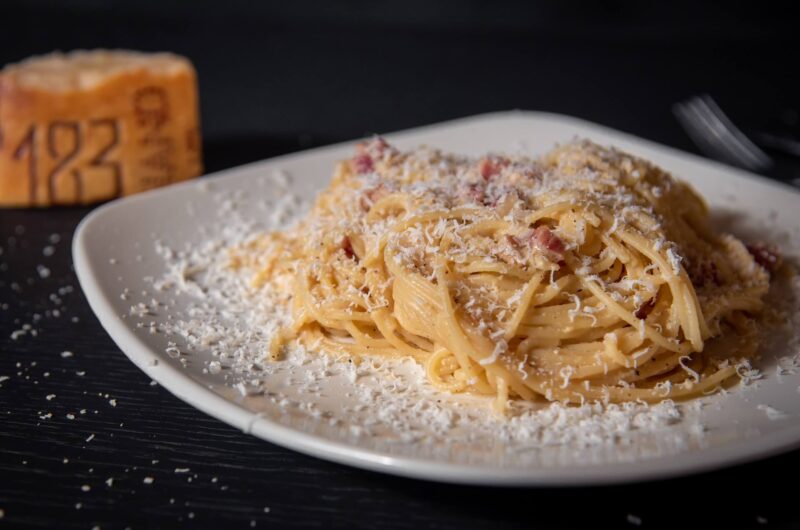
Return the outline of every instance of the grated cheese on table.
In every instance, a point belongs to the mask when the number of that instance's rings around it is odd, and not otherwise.
[[[773,420],[773,421],[783,419],[787,417],[787,414],[784,412],[768,405],[760,404],[757,405],[757,409],[764,412],[768,419]]]
[[[627,517],[627,522],[632,525],[635,526],[641,526],[642,522],[642,518],[634,514],[628,514]]]

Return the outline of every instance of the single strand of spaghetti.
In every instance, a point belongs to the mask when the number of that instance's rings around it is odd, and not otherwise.
[[[292,312],[292,322],[291,327],[295,332],[308,322],[315,320],[315,315],[309,310],[314,307],[313,303],[310,299],[310,295],[308,288],[307,279],[302,277],[295,278],[294,287],[294,294]]]
[[[524,316],[531,306],[531,300],[543,277],[543,273],[539,272],[533,274],[526,285],[518,303],[511,318],[506,326],[505,336],[506,342],[515,336]]]
[[[616,332],[618,339],[618,348],[626,356],[630,354],[635,350],[641,347],[645,340],[645,339],[638,330],[634,328],[627,327]]]
[[[508,385],[504,377],[498,375],[497,380],[497,395],[496,399],[493,403],[493,408],[495,412],[501,415],[505,415],[507,408],[507,402],[509,398]]]
[[[343,342],[342,340],[328,337],[323,334],[322,338],[315,340],[321,349],[331,351],[338,353],[345,354],[350,357],[359,358],[364,354],[392,356],[396,355],[396,350],[393,348],[386,348],[366,347],[358,344]]]
[[[508,233],[513,226],[510,222],[500,219],[489,219],[474,222],[460,230],[460,235],[463,237],[482,235],[489,233],[495,233],[499,232]]]
[[[535,306],[541,306],[549,302],[554,299],[560,294],[565,291],[571,290],[578,282],[576,275],[568,274],[555,281],[555,284],[551,283],[547,283],[545,289],[540,293],[536,293],[533,298],[531,304]]]
[[[710,332],[703,317],[695,291],[688,278],[684,278],[684,282],[682,286],[683,298],[681,303],[687,319],[689,323],[689,330],[684,329],[684,332],[695,347],[696,351],[702,351],[704,340],[710,336]],[[681,269],[682,275],[687,274]]]
[[[647,362],[640,363],[637,368],[642,378],[648,379],[660,376],[674,370],[679,364],[679,360],[684,356],[680,353],[669,352],[665,355],[662,355],[663,350],[657,348],[651,345],[650,349],[655,350]]]
[[[632,258],[631,253],[613,237],[607,234],[601,235],[601,240],[611,251],[617,259],[624,264],[627,264]]]
[[[359,345],[364,346],[383,348],[389,347],[390,343],[384,339],[377,339],[372,337],[361,331],[355,323],[351,321],[351,322],[343,322],[344,327],[356,341]]]
[[[552,218],[554,214],[556,214],[564,210],[575,208],[575,204],[568,202],[560,202],[540,208],[536,210],[525,218],[525,223],[530,225],[543,218]]]
[[[434,343],[429,339],[411,332],[401,327],[395,330],[402,338],[406,342],[416,348],[428,352],[434,351]]]
[[[294,332],[290,329],[285,327],[278,330],[272,338],[269,345],[269,352],[271,359],[276,360],[279,358],[282,347],[283,348],[287,341],[294,337]]]
[[[626,266],[621,260],[616,260],[609,269],[608,269],[603,277],[606,283],[615,283],[621,280],[623,272]]]

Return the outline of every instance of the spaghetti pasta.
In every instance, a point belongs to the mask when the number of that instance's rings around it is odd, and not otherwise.
[[[357,358],[362,355],[411,356],[423,365],[431,383],[444,391],[491,395],[497,410],[503,412],[509,399],[544,399],[578,404],[588,400],[651,402],[703,395],[736,379],[738,361],[753,356],[757,347],[754,318],[769,287],[769,274],[734,237],[713,232],[705,203],[689,186],[642,159],[583,140],[558,147],[539,160],[493,156],[472,160],[425,148],[403,153],[378,138],[360,146],[352,160],[340,162],[329,188],[320,194],[310,214],[292,230],[266,235],[232,252],[235,266],[253,267],[255,285],[291,294],[292,324],[275,336],[270,353],[277,357],[288,340]]]

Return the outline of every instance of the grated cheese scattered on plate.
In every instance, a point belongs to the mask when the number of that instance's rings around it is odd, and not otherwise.
[[[162,259],[166,271],[162,276],[146,278],[154,294],[140,300],[127,288],[121,293],[132,302],[130,317],[138,319],[143,333],[164,334],[169,363],[178,368],[201,366],[214,391],[271,420],[329,438],[367,444],[377,450],[400,453],[413,442],[416,454],[453,456],[462,448],[481,444],[515,456],[515,462],[530,449],[547,448],[551,451],[534,456],[544,465],[559,465],[559,460],[576,457],[575,448],[594,448],[576,456],[587,463],[608,457],[608,448],[614,448],[615,458],[634,459],[674,454],[705,445],[709,430],[697,420],[703,407],[716,405],[723,396],[711,396],[685,405],[667,400],[652,406],[644,403],[563,405],[556,403],[512,403],[508,418],[497,418],[488,411],[485,398],[465,395],[445,395],[428,385],[421,366],[412,360],[365,357],[359,362],[294,345],[288,348],[282,361],[268,361],[266,353],[273,334],[289,321],[287,301],[277,293],[252,287],[250,272],[231,269],[227,249],[251,241],[267,230],[283,228],[299,218],[309,206],[279,186],[272,185],[281,196],[262,199],[261,216],[240,212],[241,192],[216,191],[209,184],[206,188],[218,206],[218,222],[196,228],[202,239],[197,242],[155,240],[155,251]],[[737,368],[744,383],[756,382],[764,375],[747,364]],[[681,257],[674,253],[670,259],[672,267],[679,268]],[[800,352],[800,340],[794,337],[793,349]],[[160,363],[151,362],[148,369],[160,370]],[[174,473],[188,473],[190,469],[176,468]],[[792,286],[800,294],[800,280]],[[155,314],[167,314],[166,318],[153,319]]]

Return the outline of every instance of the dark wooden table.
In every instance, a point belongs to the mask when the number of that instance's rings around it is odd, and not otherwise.
[[[800,468],[800,452],[707,474],[654,483],[586,489],[494,489],[445,485],[390,477],[324,462],[253,438],[195,410],[153,383],[120,352],[91,313],[74,276],[70,248],[72,233],[89,208],[61,208],[42,211],[0,209],[0,527],[107,528],[294,528],[571,528],[642,527],[800,527],[793,476]],[[17,22],[0,33],[0,64],[50,49],[100,46],[174,50],[192,57],[200,72],[207,168],[211,171],[315,145],[492,110],[527,108],[572,114],[680,148],[694,150],[670,115],[670,104],[695,92],[709,91],[743,121],[774,118],[797,102],[800,86],[787,73],[779,55],[791,50],[795,20],[778,14],[747,16],[739,11],[704,22],[672,16],[663,24],[660,11],[618,4],[634,13],[588,7],[591,16],[576,16],[552,4],[531,15],[524,5],[513,1],[485,14],[483,2],[467,2],[469,16],[447,18],[418,1],[397,4],[395,16],[348,1],[341,20],[316,3],[319,15],[304,15],[302,7],[245,11],[242,1],[218,12],[202,1],[188,11],[174,2],[123,2],[114,10],[86,0],[84,7],[46,8],[38,2],[6,6],[0,20]],[[786,162],[771,175],[792,180],[800,167]]]

